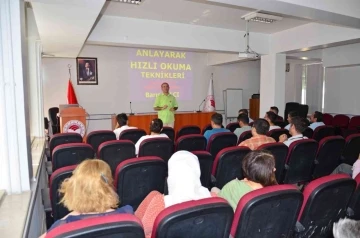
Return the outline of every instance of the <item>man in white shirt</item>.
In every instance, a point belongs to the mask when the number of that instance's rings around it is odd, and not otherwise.
[[[323,114],[321,112],[317,111],[316,111],[311,115],[310,119],[312,123],[311,123],[309,127],[314,131],[317,127],[326,125],[323,122]]]
[[[146,135],[141,137],[137,142],[135,145],[136,152],[135,150],[136,155],[138,155],[140,146],[143,140],[150,138],[157,138],[155,137],[162,138],[167,138],[169,137],[165,134],[160,134],[163,128],[163,123],[161,119],[157,118],[151,121],[150,128],[150,135]]]
[[[238,111],[238,115],[242,114],[246,114],[249,118],[249,123],[252,123],[253,121],[254,120],[250,118],[248,112],[248,110],[246,109],[241,109]]]
[[[292,118],[295,117],[299,116],[298,115],[298,112],[296,111],[291,111],[288,113],[287,120],[289,124],[283,129],[285,129],[289,130],[292,122]]]
[[[267,112],[266,113],[264,119],[268,121],[270,125],[269,131],[276,129],[280,129],[282,128],[276,125],[275,124],[277,117],[277,116],[273,111],[269,111]]]
[[[279,139],[279,142],[282,142],[289,147],[294,141],[302,140],[304,139],[308,139],[307,137],[303,136],[302,132],[303,133],[307,127],[308,124],[306,119],[299,117],[293,117],[291,121],[292,121],[290,125],[289,131],[290,135],[292,135],[289,139],[286,134],[281,135]]]
[[[249,119],[247,115],[245,114],[239,114],[237,118],[240,128],[236,128],[236,131],[235,129],[234,134],[237,136],[238,140],[240,136],[243,132],[247,131],[249,131],[251,130],[251,126],[249,126]]]
[[[128,123],[128,118],[126,114],[125,113],[121,113],[116,116],[117,123],[116,126],[116,130],[115,128],[114,132],[116,136],[116,139],[119,139],[119,135],[122,134],[120,133],[128,129],[138,129],[135,127],[131,127],[127,125]]]

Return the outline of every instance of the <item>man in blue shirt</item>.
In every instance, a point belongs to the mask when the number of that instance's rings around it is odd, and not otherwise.
[[[222,129],[222,124],[223,120],[222,115],[218,113],[214,113],[211,118],[211,122],[212,130],[207,130],[204,135],[204,136],[207,140],[208,141],[212,135],[219,133],[226,132],[230,132],[230,130],[223,128]]]

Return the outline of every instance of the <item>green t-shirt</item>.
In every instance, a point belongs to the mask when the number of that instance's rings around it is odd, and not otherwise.
[[[169,110],[174,107],[178,107],[178,105],[176,99],[173,95],[170,94],[166,95],[162,93],[157,96],[153,107],[162,107],[166,105],[168,106],[167,108],[162,110],[158,111],[158,118],[160,118],[163,122],[164,123],[173,123],[175,119],[174,118],[174,112]]]
[[[250,186],[243,181],[237,180],[239,179],[235,179],[229,182],[223,187],[218,195],[219,196],[227,200],[233,209],[235,211],[237,207],[238,203],[242,197],[243,196],[247,193],[253,190]]]

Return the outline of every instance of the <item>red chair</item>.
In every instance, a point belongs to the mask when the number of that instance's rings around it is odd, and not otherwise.
[[[250,129],[249,131],[246,131],[242,133],[239,137],[238,141],[237,142],[238,145],[242,142],[246,140],[251,138],[252,137],[252,133]]]
[[[303,132],[304,133],[302,133],[304,137],[311,138],[313,138],[313,134],[314,132],[311,128],[307,127]]]
[[[206,150],[206,143],[207,143],[206,139],[203,135],[199,134],[194,134],[190,135],[185,135],[178,138],[175,144],[175,151],[183,150],[192,151],[199,151]]]
[[[335,128],[332,126],[320,126],[316,128],[315,129],[313,135],[313,139],[319,142],[320,141],[324,138],[327,137],[336,135],[335,134]]]
[[[212,130],[212,128],[211,124],[208,124],[204,126],[201,133],[202,133],[203,136],[207,130]]]
[[[291,135],[290,135],[288,130],[284,129],[274,129],[270,131],[267,134],[267,136],[271,137],[276,141],[278,142],[279,141],[279,137],[284,134],[285,134],[289,137],[291,137]]]
[[[141,137],[146,135],[146,132],[144,130],[140,129],[127,129],[120,133],[119,138],[119,140],[129,140],[136,144],[137,142]]]
[[[344,149],[345,141],[342,136],[332,136],[324,138],[320,141],[315,162],[315,168],[313,174],[313,178],[317,178],[325,176],[331,174],[334,170],[341,162],[341,157],[343,149]]]
[[[119,199],[122,205],[132,205],[135,211],[140,204],[150,192],[155,190],[161,192],[159,193],[164,193],[165,180],[166,176],[167,166],[165,162],[161,158],[153,156],[147,156],[149,157],[135,158],[126,160],[120,163],[117,168],[115,174],[114,185],[119,196]]]
[[[88,134],[86,138],[86,143],[92,146],[95,152],[97,152],[100,144],[107,141],[116,140],[116,136],[114,132],[109,130],[97,130],[99,131],[94,131]]]
[[[157,156],[161,158],[166,162],[168,161],[173,153],[174,147],[173,142],[168,138],[163,138],[157,137],[159,138],[149,138],[142,141],[140,145],[139,150],[138,157],[149,156]]]
[[[76,165],[87,159],[92,159],[94,156],[94,151],[92,146],[84,143],[72,143],[70,144],[65,144],[57,146],[53,151],[52,158],[52,172],[54,172],[58,169],[64,167],[72,165]]]
[[[157,217],[154,223],[151,238],[168,238],[172,237],[181,238],[193,237],[200,238],[208,238],[212,237],[221,238],[229,238],[231,224],[233,217],[233,210],[229,204],[223,198],[208,198],[199,200],[180,203],[164,209]]]
[[[282,183],[292,184],[311,181],[317,151],[318,147],[318,143],[311,139],[305,139],[301,140],[295,141],[290,145],[288,152],[289,151],[286,161],[284,179]]]
[[[166,134],[170,140],[171,139],[174,143],[175,139],[175,132],[173,128],[171,127],[163,127],[162,132],[161,130],[161,134]]]
[[[275,164],[276,172],[275,170],[276,179],[278,182],[278,183],[282,182],[283,175],[285,168],[285,163],[287,158],[288,152],[288,148],[285,144],[281,143],[267,143],[269,144],[264,144],[258,147],[257,150],[265,150],[270,151],[274,156],[275,160]]]
[[[213,162],[214,161],[213,157],[209,152],[205,151],[193,151],[192,153],[196,155],[197,156],[199,161],[201,174],[200,178],[202,186],[207,187],[209,187],[209,185],[211,178],[211,173]]]
[[[346,141],[343,153],[343,163],[346,163],[352,166],[358,158],[360,153],[360,134],[354,134],[347,137],[346,136]]]
[[[355,178],[355,180],[357,184],[356,189],[351,199],[349,206],[350,209],[352,214],[347,214],[350,218],[356,220],[360,220],[360,174],[358,174]]]
[[[135,146],[133,142],[129,140],[114,140],[110,141],[104,142],[99,146],[97,153],[98,157],[108,163],[112,171],[113,176],[114,174],[116,169],[119,164],[123,161],[132,158],[136,157],[135,150]]]
[[[50,141],[49,144],[49,152],[48,161],[51,161],[52,159],[52,154],[55,147],[59,145],[71,143],[82,143],[83,141],[83,139],[80,134],[76,133],[60,133],[52,136]]]
[[[186,135],[199,134],[199,135],[201,134],[201,130],[200,127],[194,125],[190,125],[188,126],[184,126],[179,129],[176,135],[176,140],[177,140],[181,137]]]
[[[336,174],[327,176],[314,180],[307,185],[303,191],[304,199],[298,218],[298,222],[305,228],[298,232],[297,237],[331,237],[333,223],[337,221],[345,216],[347,207],[349,203],[356,186],[356,182],[348,176],[344,174]]]
[[[229,147],[221,150],[217,155],[213,164],[212,170],[212,174],[216,179],[216,186],[220,189],[227,183],[236,178],[243,179],[242,162],[245,156],[251,151],[248,147],[243,147],[236,146],[232,147]]]
[[[240,126],[238,122],[232,122],[234,123],[229,123],[226,127],[226,129],[231,130],[229,131],[233,132],[238,128],[240,128]]]
[[[48,238],[73,237],[110,237],[133,238],[145,238],[144,231],[141,222],[138,218],[133,215],[129,214],[116,214],[90,218],[82,220],[76,221],[61,225],[53,229],[45,235]]]
[[[342,134],[345,138],[346,137],[349,135],[355,134],[360,132],[360,116],[355,116],[351,118],[347,129],[342,129]]]
[[[303,199],[301,192],[299,192],[295,186],[289,185],[277,185],[263,188],[252,191],[244,195],[239,202],[236,209],[231,229],[231,237],[236,238],[247,238],[252,237],[256,238],[267,237],[271,238],[280,237],[290,237],[293,232]]]
[[[333,119],[333,126],[343,128],[345,129],[346,127],[347,129],[350,119],[347,115],[339,114],[337,115],[335,115]]]
[[[207,143],[207,148],[206,150],[212,154],[215,157],[219,151],[225,148],[233,146],[236,146],[237,142],[237,137],[234,133],[230,132],[223,132],[221,133],[213,134],[209,139]]]
[[[325,125],[327,125],[332,126],[333,124],[333,116],[331,114],[325,113],[323,115],[323,121]]]

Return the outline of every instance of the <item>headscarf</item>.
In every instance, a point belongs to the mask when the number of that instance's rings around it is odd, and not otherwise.
[[[169,194],[164,197],[165,203],[165,207],[167,207],[180,203],[192,200],[197,200],[205,198],[211,197],[209,190],[201,185],[200,176],[201,174],[199,162],[197,156],[187,151],[178,151],[172,155],[168,162],[168,177],[167,181]]]

